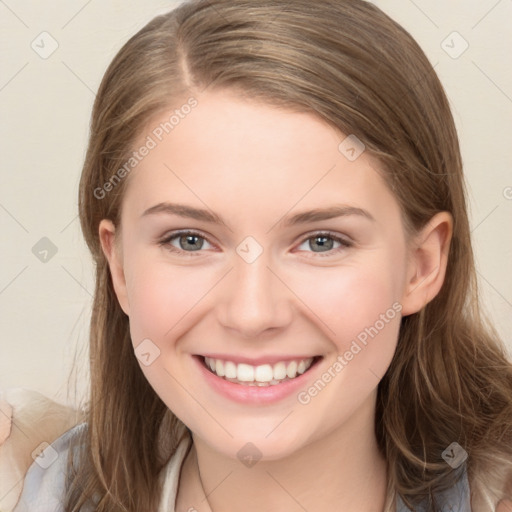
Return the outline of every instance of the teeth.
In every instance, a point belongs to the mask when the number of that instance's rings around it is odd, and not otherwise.
[[[254,380],[261,383],[273,381],[274,375],[272,365],[266,364],[264,365],[256,366],[254,374],[255,374]]]
[[[237,365],[233,362],[205,357],[206,366],[210,368],[212,372],[219,376],[231,381],[238,381],[238,383],[253,386],[261,386],[276,385],[283,381],[292,379],[299,375],[303,374],[312,364],[313,358],[309,358],[297,361],[279,362],[273,365],[267,364],[256,366],[241,363]]]
[[[218,376],[221,377],[225,376],[225,372],[224,365],[223,361],[219,360],[217,360],[214,365],[215,367],[211,370],[215,371]]]
[[[225,377],[227,378],[231,378],[236,379],[237,377],[237,367],[233,362],[227,361],[224,364]],[[214,373],[217,373],[216,368],[216,361],[221,361],[219,360],[210,360],[211,362],[211,368]],[[204,358],[206,359],[204,360],[208,359],[210,358]]]
[[[297,369],[298,365],[297,362],[293,361],[289,363],[289,364],[287,367],[287,376],[291,379],[295,377],[297,373]]]
[[[287,375],[286,363],[282,362],[278,362],[280,363],[275,364],[273,368],[274,375],[274,379],[279,380],[285,379]]]
[[[238,364],[237,371],[237,378],[239,381],[246,382],[252,382],[254,381],[255,367],[245,364]]]

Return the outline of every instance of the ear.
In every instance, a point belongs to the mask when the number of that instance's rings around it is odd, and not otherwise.
[[[99,237],[102,249],[108,262],[112,278],[113,286],[120,305],[126,315],[129,315],[129,304],[121,250],[120,244],[119,233],[116,239],[116,228],[113,222],[107,219],[102,219],[99,225]]]
[[[449,250],[453,229],[453,218],[449,212],[438,212],[415,237],[411,244],[408,257],[406,281],[402,301],[402,315],[405,316],[418,312],[439,293],[445,278]]]

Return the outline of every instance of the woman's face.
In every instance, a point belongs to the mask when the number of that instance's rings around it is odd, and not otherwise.
[[[401,315],[407,313],[407,284],[406,242],[398,204],[377,171],[377,164],[351,136],[348,140],[314,115],[293,112],[251,102],[227,92],[209,92],[198,97],[196,105],[165,133],[161,127],[174,112],[163,113],[142,135],[139,143],[150,148],[131,172],[123,204],[117,251],[110,263],[119,300],[129,319],[134,349],[144,374],[160,398],[192,431],[217,452],[233,457],[250,441],[267,460],[280,458],[338,431],[362,428],[356,422],[373,415],[377,385],[389,366],[396,347]],[[216,360],[214,367],[221,377],[206,368],[205,357]],[[103,221],[100,232],[108,233],[108,221]],[[238,382],[226,381],[226,374],[235,375]]]

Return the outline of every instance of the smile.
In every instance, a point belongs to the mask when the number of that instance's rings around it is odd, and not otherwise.
[[[301,359],[288,361],[280,361],[273,364],[264,364],[256,366],[243,363],[238,364],[233,361],[203,357],[204,364],[211,372],[227,381],[247,386],[257,386],[261,387],[277,385],[287,381],[292,380],[306,372],[312,365],[316,358],[310,357],[305,359]]]

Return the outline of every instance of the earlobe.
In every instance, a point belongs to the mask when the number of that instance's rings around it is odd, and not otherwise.
[[[103,252],[107,260],[112,278],[113,286],[119,303],[125,314],[129,315],[129,306],[126,283],[123,264],[123,260],[119,242],[116,238],[116,228],[113,222],[107,219],[103,219],[99,225],[99,237]]]
[[[449,212],[438,212],[427,224],[416,237],[410,250],[405,287],[402,299],[402,315],[405,316],[418,312],[439,293],[444,282],[453,227],[453,218]]]

